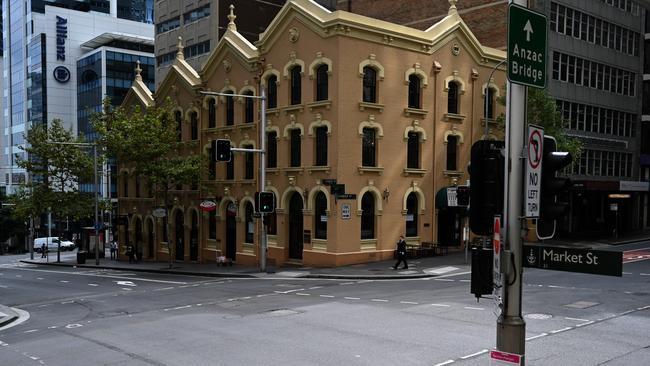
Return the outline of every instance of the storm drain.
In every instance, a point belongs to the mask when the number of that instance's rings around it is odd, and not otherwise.
[[[584,309],[592,307],[600,304],[601,303],[593,302],[583,301],[574,302],[574,303],[563,305],[566,307],[580,309]]]

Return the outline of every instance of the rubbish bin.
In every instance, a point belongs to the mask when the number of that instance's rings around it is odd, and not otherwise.
[[[86,251],[78,251],[77,256],[77,263],[80,264],[85,264],[86,260]]]

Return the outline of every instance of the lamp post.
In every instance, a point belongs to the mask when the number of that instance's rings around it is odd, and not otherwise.
[[[485,107],[484,111],[485,125],[485,137],[486,141],[488,139],[489,131],[488,107],[488,101],[487,99],[489,95],[488,95],[490,88],[491,80],[495,71],[496,71],[499,66],[507,62],[506,58],[495,65],[493,69],[492,69],[487,81],[486,85],[485,98]],[[494,107],[493,105],[493,109],[494,111]]]

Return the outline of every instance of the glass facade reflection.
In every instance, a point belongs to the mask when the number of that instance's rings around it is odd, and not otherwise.
[[[46,66],[46,34],[41,34],[34,37],[30,42],[28,48],[28,55],[29,62],[27,78],[27,120],[31,125],[47,123],[47,89]]]

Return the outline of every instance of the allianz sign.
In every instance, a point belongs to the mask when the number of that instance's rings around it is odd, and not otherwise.
[[[63,18],[59,16],[56,16],[57,21],[56,24],[56,38],[57,60],[65,61],[65,42],[68,34],[67,19]]]

